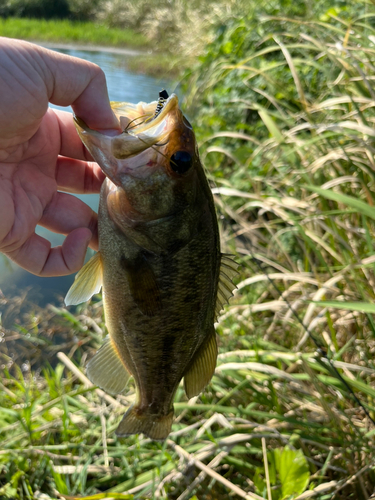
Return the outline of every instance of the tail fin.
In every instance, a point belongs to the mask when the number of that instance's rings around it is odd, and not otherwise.
[[[132,405],[125,414],[116,431],[116,435],[120,437],[135,434],[142,433],[154,440],[162,440],[166,439],[171,431],[174,413],[173,409],[166,415],[161,415],[149,414],[145,412],[143,413],[136,407]]]

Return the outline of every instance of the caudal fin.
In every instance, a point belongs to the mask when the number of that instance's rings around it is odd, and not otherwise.
[[[135,407],[133,405],[125,414],[116,431],[117,436],[121,437],[129,435],[142,433],[154,440],[162,440],[166,439],[171,431],[174,413],[173,409],[166,415],[159,415],[144,413]]]

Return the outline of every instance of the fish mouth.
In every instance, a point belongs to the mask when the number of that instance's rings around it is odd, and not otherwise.
[[[178,98],[175,93],[170,96],[169,97],[165,90],[159,93],[159,99],[156,103],[154,102],[147,106],[146,107],[145,111],[150,111],[146,108],[150,106],[155,106],[155,110],[151,116],[147,113],[136,118],[125,128],[124,132],[134,136],[144,133],[150,136],[160,136],[161,130],[166,127],[166,119],[170,113],[172,113],[174,109],[178,108]],[[139,124],[135,123],[139,120],[143,120]]]
[[[102,147],[104,154],[108,155],[110,149],[114,157],[118,159],[126,159],[138,154],[152,146],[157,144],[161,145],[168,140],[168,136],[176,121],[176,115],[179,111],[178,98],[174,93],[170,96],[165,92],[166,98],[159,98],[159,100],[148,104],[144,103],[133,105],[126,104],[122,107],[118,106],[114,102],[113,110],[118,120],[120,125],[124,127],[123,132],[118,135],[106,135],[106,133],[90,129],[80,117],[74,116],[74,119],[77,130],[83,142],[91,153],[92,146]]]
[[[110,103],[123,131],[120,135],[112,136],[90,129],[79,117],[73,116],[79,136],[93,157],[98,163],[106,175],[114,182],[118,184],[117,176],[121,172],[135,175],[135,170],[140,170],[136,175],[144,176],[151,167],[157,165],[160,160],[160,148],[168,143],[170,135],[182,119],[182,114],[179,108],[177,95],[173,94],[169,96],[164,90],[160,94],[159,100],[149,103],[140,103],[136,105],[123,103]]]
[[[178,97],[173,93],[171,96],[145,106],[145,114],[137,117],[130,121],[121,134],[112,138],[112,153],[116,159],[128,159],[143,152],[147,149],[154,146],[161,146],[166,144],[170,133],[173,128],[175,122],[174,118],[178,109]],[[150,107],[153,112],[150,115]]]

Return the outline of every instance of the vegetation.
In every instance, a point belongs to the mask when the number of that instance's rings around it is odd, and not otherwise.
[[[315,2],[308,13],[305,2],[284,2],[260,4],[245,17],[240,2],[229,3],[228,14],[193,68],[186,71],[186,103],[200,143],[201,156],[212,181],[220,223],[224,251],[235,253],[241,267],[237,293],[216,327],[221,341],[218,367],[211,384],[199,397],[187,402],[181,387],[176,398],[176,419],[171,436],[165,443],[155,443],[138,436],[120,440],[113,434],[126,405],[134,398],[133,388],[114,399],[89,386],[83,375],[87,358],[97,349],[105,332],[101,301],[79,306],[73,314],[60,307],[40,310],[22,298],[2,298],[3,341],[0,345],[4,373],[0,398],[1,443],[0,460],[0,494],[5,498],[108,498],[214,500],[240,497],[251,499],[368,499],[375,485],[375,427],[348,389],[348,385],[374,421],[375,417],[375,304],[375,161],[375,97],[373,88],[375,63],[375,9],[368,2]]]
[[[75,20],[86,21],[95,19],[101,9],[102,0],[2,0],[0,3],[0,15],[4,17],[15,16],[13,17],[52,19],[65,19],[69,18]]]
[[[19,18],[0,18],[0,36],[43,42],[51,42],[88,44],[100,46],[146,47],[148,44],[147,40],[144,36],[129,29],[118,29],[114,28],[110,29],[104,26],[88,22],[84,22],[64,20],[29,19]]]

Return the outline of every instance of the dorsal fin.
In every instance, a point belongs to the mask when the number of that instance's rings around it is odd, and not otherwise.
[[[227,304],[229,300],[233,295],[233,291],[236,287],[233,283],[232,279],[238,275],[238,264],[227,254],[222,254],[221,259],[217,298],[215,308],[216,317],[218,317],[225,304]]]

